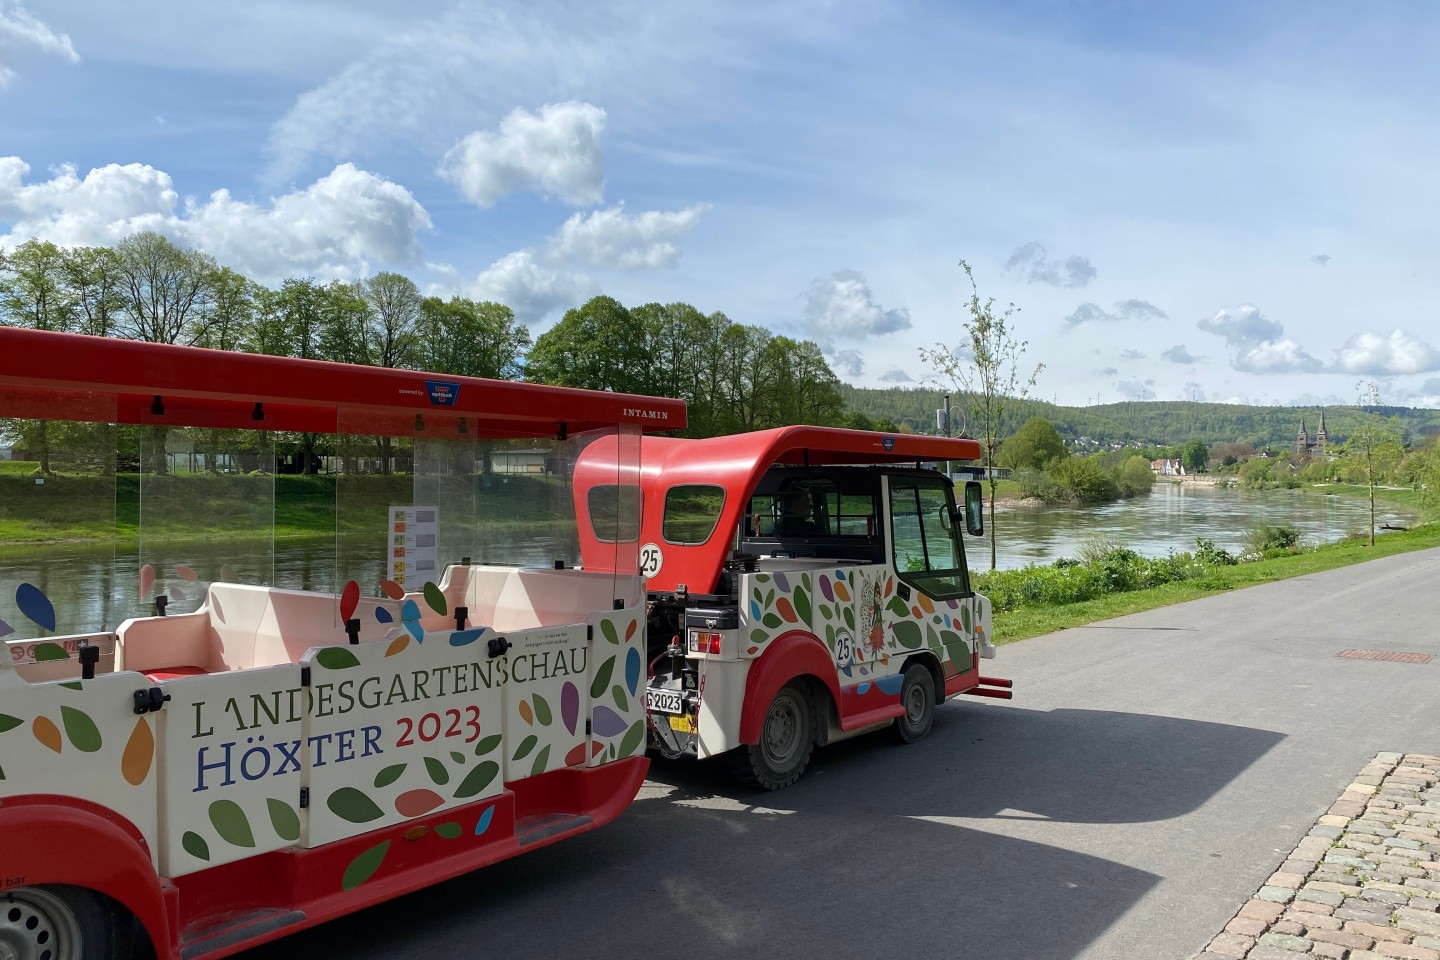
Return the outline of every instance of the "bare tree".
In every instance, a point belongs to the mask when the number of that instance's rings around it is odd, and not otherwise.
[[[920,350],[921,359],[930,365],[936,378],[957,393],[968,410],[971,422],[980,430],[989,484],[990,570],[997,566],[995,519],[996,481],[994,471],[996,453],[1005,416],[1012,406],[1025,399],[1044,366],[1038,363],[1028,375],[1021,372],[1021,360],[1028,347],[1028,341],[1016,341],[1012,329],[1012,320],[1017,310],[1013,303],[997,314],[993,297],[981,301],[970,264],[961,259],[959,266],[963,269],[972,289],[966,308],[969,316],[962,325],[968,339],[954,349],[942,343]]]
[[[219,268],[212,257],[197,251],[181,249],[159,233],[145,232],[126,238],[115,249],[123,301],[119,334],[129,339],[170,344],[194,345],[204,339],[210,322],[214,298],[214,278]]]
[[[1370,381],[1360,381],[1357,385],[1359,414],[1359,425],[1347,439],[1344,448],[1347,457],[1355,457],[1358,468],[1357,472],[1367,485],[1369,504],[1369,545],[1375,545],[1375,502],[1374,491],[1378,479],[1384,476],[1390,465],[1382,454],[1387,448],[1398,446],[1398,432],[1395,421],[1381,413],[1382,402],[1377,383]]]

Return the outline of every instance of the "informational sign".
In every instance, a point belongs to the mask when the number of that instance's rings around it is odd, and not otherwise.
[[[433,506],[391,506],[389,510],[389,537],[387,559],[388,578],[402,587],[418,587],[427,582],[435,582],[437,575],[438,547],[438,508]]]

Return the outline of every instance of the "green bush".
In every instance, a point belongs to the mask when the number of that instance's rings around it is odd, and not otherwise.
[[[1281,523],[1277,524],[1261,523],[1248,528],[1245,538],[1246,554],[1262,556],[1275,551],[1296,553],[1301,545],[1301,533],[1295,525],[1290,523]]]

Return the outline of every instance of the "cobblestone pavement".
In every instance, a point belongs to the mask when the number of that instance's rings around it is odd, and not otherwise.
[[[1202,960],[1294,960],[1302,955],[1349,960],[1440,960],[1440,757],[1417,754],[1380,753],[1366,766],[1278,869],[1198,956]]]

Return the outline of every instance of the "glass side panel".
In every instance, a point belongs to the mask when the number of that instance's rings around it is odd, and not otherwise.
[[[135,594],[136,616],[153,615],[162,603],[169,614],[191,612],[203,605],[208,585],[214,581],[275,586],[275,545],[274,528],[276,441],[272,431],[171,425],[185,420],[184,406],[173,400],[163,414],[152,414],[138,429],[138,569]]]
[[[893,557],[897,573],[933,597],[946,598],[966,594],[969,589],[963,551],[951,523],[953,501],[945,481],[937,477],[902,478],[891,476],[889,480]]]
[[[0,652],[11,663],[33,659],[33,643],[46,637],[110,632],[129,614],[128,595],[134,569],[133,557],[117,557],[117,471],[135,469],[115,455],[118,436],[114,398],[89,393],[0,386],[0,638],[9,648]]]

